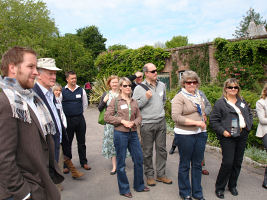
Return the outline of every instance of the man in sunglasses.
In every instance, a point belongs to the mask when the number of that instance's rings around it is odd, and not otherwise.
[[[137,71],[135,74],[128,77],[129,79],[132,83],[131,87],[132,91],[133,92],[136,86],[140,84],[143,80],[143,72]]]
[[[157,80],[157,71],[156,66],[152,63],[148,63],[143,66],[143,71],[146,77],[144,81],[135,88],[134,92],[133,97],[138,103],[139,108],[141,112],[142,117],[141,130],[141,141],[143,150],[144,164],[144,171],[147,178],[147,184],[150,186],[156,186],[156,181],[165,183],[166,184],[172,184],[172,180],[166,177],[165,171],[166,167],[167,156],[166,145],[166,129],[165,112],[164,107],[166,100],[166,89],[165,84]],[[153,150],[154,142],[156,149],[156,180],[155,182],[153,163]]]

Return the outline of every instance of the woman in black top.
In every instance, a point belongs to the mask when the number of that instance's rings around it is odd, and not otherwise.
[[[219,139],[222,151],[222,161],[220,169],[217,178],[215,186],[215,192],[217,197],[223,199],[224,197],[224,191],[228,182],[228,187],[232,195],[237,196],[238,192],[236,188],[237,184],[237,180],[240,172],[249,131],[251,130],[253,120],[252,115],[248,106],[244,99],[240,95],[240,87],[236,78],[230,78],[225,81],[223,91],[223,97],[216,101],[210,116],[210,123],[211,127],[216,133],[218,139]]]

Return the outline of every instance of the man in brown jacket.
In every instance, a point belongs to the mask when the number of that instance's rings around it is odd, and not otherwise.
[[[0,200],[19,200],[29,199],[38,200],[60,200],[60,194],[55,184],[61,183],[64,179],[60,172],[54,157],[54,144],[52,136],[55,132],[55,127],[50,114],[43,102],[31,89],[34,85],[35,78],[38,74],[36,68],[37,62],[36,53],[30,49],[19,47],[14,47],[6,52],[3,56],[1,62],[1,69],[3,77],[0,80],[0,158]]]

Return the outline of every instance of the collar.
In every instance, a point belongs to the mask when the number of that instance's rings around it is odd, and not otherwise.
[[[72,90],[68,87],[68,83],[65,87],[65,88],[70,90],[71,92]],[[76,84],[75,89],[73,91],[75,91],[79,86],[80,88],[80,86]]]
[[[41,85],[37,80],[37,85],[39,86],[42,91],[44,95],[48,95],[49,96],[53,93],[51,87],[49,90]]]
[[[150,87],[154,88],[155,87],[151,84],[145,79],[142,83]],[[157,78],[156,83],[156,88],[157,86],[159,81],[158,80]]]
[[[119,95],[117,98],[119,101],[123,100],[121,101],[126,101],[125,98],[124,100],[120,94]],[[130,101],[133,101],[133,98],[130,98]]]

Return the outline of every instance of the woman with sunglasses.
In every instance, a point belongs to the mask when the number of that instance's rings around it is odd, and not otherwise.
[[[127,150],[128,149],[131,155],[132,159],[134,163],[134,189],[138,192],[146,192],[150,190],[144,185],[143,174],[143,156],[140,143],[138,137],[136,130],[138,125],[140,125],[141,121],[141,115],[138,106],[137,102],[131,98],[131,82],[128,78],[124,77],[119,80],[120,93],[118,97],[113,99],[112,100],[105,113],[104,118],[106,122],[114,125],[114,144],[116,152],[117,170],[117,177],[119,189],[120,194],[128,198],[132,198],[132,193],[131,195],[128,179],[125,170],[125,162]]]
[[[210,116],[210,123],[211,127],[215,132],[220,143],[222,152],[222,161],[220,169],[217,178],[215,186],[215,192],[217,197],[223,199],[226,185],[228,184],[228,188],[230,192],[233,196],[238,196],[237,188],[236,190],[238,177],[240,172],[249,131],[251,130],[253,119],[251,112],[249,107],[245,101],[240,95],[240,87],[236,78],[230,78],[225,81],[223,89],[223,95],[220,99],[216,101]]]
[[[200,84],[200,79],[197,74],[193,71],[185,71],[180,81],[180,84],[182,88],[180,92],[176,95],[172,101],[172,118],[175,123],[175,129],[174,127],[175,137],[175,143],[178,147],[180,158],[179,166],[178,177],[179,194],[183,200],[192,200],[191,196],[196,199],[200,200],[204,200],[201,183],[202,172],[202,168],[201,163],[204,156],[205,146],[207,139],[206,127],[205,118],[205,110],[204,101],[199,92],[198,88]],[[190,165],[191,167],[191,185],[190,182],[189,177]]]

